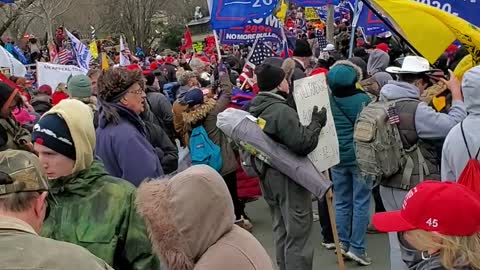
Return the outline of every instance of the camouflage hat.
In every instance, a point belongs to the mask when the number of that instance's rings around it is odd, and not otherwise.
[[[47,178],[37,156],[29,152],[16,150],[8,150],[0,152],[0,196],[13,193],[39,191],[48,191]]]

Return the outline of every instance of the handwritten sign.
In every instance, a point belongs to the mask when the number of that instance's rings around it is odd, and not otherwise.
[[[193,47],[196,53],[197,52],[202,52],[204,48],[204,46],[203,42],[195,42],[197,43],[193,43]]]
[[[308,156],[316,168],[321,172],[325,171],[336,165],[340,162],[339,147],[336,130],[331,110],[328,89],[325,74],[320,74],[314,76],[294,81],[294,96],[297,106],[297,110],[300,118],[300,122],[304,125],[310,125],[312,113],[314,106],[318,106],[319,110],[324,107],[327,109],[327,123],[320,135],[317,148]]]
[[[313,20],[320,20],[320,18],[315,8],[311,7],[306,7],[305,10],[305,16],[306,20],[312,21]]]

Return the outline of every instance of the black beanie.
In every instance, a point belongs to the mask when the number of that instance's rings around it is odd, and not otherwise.
[[[297,39],[296,42],[295,48],[293,54],[293,56],[302,57],[310,57],[313,55],[312,50],[308,42],[308,41],[301,39]]]
[[[261,64],[255,68],[255,73],[257,77],[257,81],[258,85],[260,91],[270,91],[274,89],[280,85],[285,78],[285,73],[280,67],[274,66],[270,64]]]
[[[63,118],[56,114],[50,114],[41,118],[39,122],[34,126],[32,134],[32,139],[33,143],[42,145],[73,160],[76,160],[76,155],[74,142],[71,135],[70,131],[66,123]]]
[[[10,86],[7,84],[3,82],[0,82],[0,110],[8,100],[13,93],[14,93],[14,89]]]

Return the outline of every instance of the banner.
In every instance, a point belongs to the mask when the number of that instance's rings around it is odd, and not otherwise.
[[[336,165],[340,162],[339,147],[336,130],[330,105],[329,92],[324,74],[321,74],[294,81],[294,97],[297,105],[297,109],[301,124],[305,126],[310,125],[312,113],[314,106],[318,106],[320,111],[324,106],[327,110],[327,122],[326,126],[322,128],[318,142],[317,148],[311,153],[308,156],[318,171],[323,172]]]
[[[315,8],[311,7],[306,7],[305,10],[305,16],[306,20],[312,21],[313,20],[320,20],[320,18]]]
[[[220,29],[226,29],[232,27],[242,26],[247,22],[252,19],[264,18],[272,14],[277,5],[280,0],[217,0],[212,2],[211,22],[212,28],[217,30]]]
[[[341,3],[334,7],[334,21],[338,21],[344,18],[348,20],[350,19],[350,7],[342,2],[343,3]],[[328,11],[328,6],[324,6],[315,8],[316,11],[321,20],[322,20],[326,22],[327,21]]]
[[[340,0],[291,0],[293,3],[302,6],[315,7],[319,7],[331,4],[334,5],[338,5],[340,2]]]
[[[281,24],[279,19],[273,15],[271,15],[265,18],[253,19],[246,24],[242,26],[237,27],[233,27],[226,29],[220,31],[220,39],[222,44],[234,44],[253,43],[257,39],[264,41],[275,42],[279,42],[284,39],[282,37]]]
[[[480,18],[479,14],[480,6],[480,2],[473,0],[466,0],[462,1],[456,0],[416,0],[417,2],[425,4],[442,10],[446,12],[461,18],[477,26],[480,26]]]
[[[44,62],[37,62],[37,78],[38,86],[45,85],[49,85],[52,89],[56,89],[59,83],[64,83],[66,84],[70,76],[81,75],[87,72],[76,66],[70,65],[60,65],[52,64]]]

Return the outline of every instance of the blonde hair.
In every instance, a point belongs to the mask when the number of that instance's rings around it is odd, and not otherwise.
[[[64,92],[65,94],[66,90],[66,84],[64,83],[59,83],[57,86],[56,90],[54,91],[57,92]]]
[[[480,233],[476,233],[470,236],[448,236],[437,233],[429,232],[421,230],[408,231],[408,233],[412,238],[423,246],[427,246],[433,249],[440,249],[440,256],[442,265],[448,270],[453,270],[460,266],[469,266],[475,270],[480,270],[480,256],[477,254],[480,249]]]

